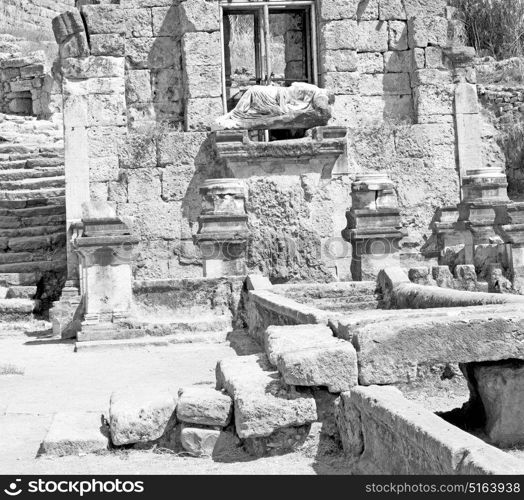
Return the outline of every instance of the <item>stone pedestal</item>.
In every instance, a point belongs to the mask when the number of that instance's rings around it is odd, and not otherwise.
[[[396,195],[391,181],[384,174],[364,174],[357,177],[352,186],[352,208],[347,212],[348,226],[343,233],[344,238],[353,245],[352,266],[352,276],[355,281],[375,280],[381,269],[391,266],[400,267],[400,240],[405,237],[407,233],[401,226],[400,215]]]
[[[465,234],[465,264],[475,265],[478,269],[480,263],[476,257],[478,246],[486,246],[482,259],[484,266],[497,262],[498,244],[493,242],[496,235],[496,226],[499,220],[504,220],[506,207],[509,202],[507,191],[507,178],[503,173],[495,169],[487,168],[468,171],[466,177],[462,181],[463,201],[458,205],[459,215],[459,220],[456,226],[456,230]],[[486,254],[492,255],[487,257],[490,262],[486,261]]]
[[[249,234],[245,209],[245,196],[243,184],[235,179],[212,179],[205,182],[200,189],[202,197],[202,211],[199,220],[200,228],[195,238],[196,244],[199,248],[202,256],[204,271],[204,277],[212,278],[243,275],[247,274],[246,261],[246,253]]]
[[[524,203],[513,203],[508,206],[506,214],[507,217],[506,222],[510,223],[501,226],[501,235],[506,246],[508,264],[513,288],[520,293],[524,293]]]
[[[119,218],[108,218],[104,219],[83,219],[84,234],[74,241],[74,247],[79,259],[80,288],[84,303],[84,320],[82,324],[82,330],[78,335],[78,341],[94,340],[91,334],[92,330],[99,331],[101,327],[109,330],[118,328],[117,324],[127,318],[131,310],[132,298],[132,266],[138,239],[131,235],[126,225]]]

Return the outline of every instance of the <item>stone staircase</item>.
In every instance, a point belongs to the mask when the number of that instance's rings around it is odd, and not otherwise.
[[[60,122],[41,120],[31,117],[0,114],[0,320],[15,320],[32,315],[39,305],[35,298],[37,294],[37,285],[45,273],[63,271],[65,267],[65,186],[62,127]]]

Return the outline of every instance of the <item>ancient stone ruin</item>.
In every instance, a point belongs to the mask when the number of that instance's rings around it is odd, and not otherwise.
[[[40,453],[57,456],[159,447],[212,457],[230,447],[242,447],[255,457],[294,452],[314,440],[344,452],[352,473],[431,474],[524,474],[524,455],[507,454],[506,449],[524,447],[524,201],[508,190],[506,162],[484,104],[491,94],[476,84],[476,52],[454,36],[460,19],[445,0],[310,0],[306,1],[124,0],[83,2],[52,20],[59,55],[52,72],[35,59],[0,58],[1,106],[0,130],[1,288],[0,312],[7,321],[48,313],[55,338],[74,342],[75,354],[198,342],[229,342],[238,337],[252,346],[250,353],[216,361],[216,386],[134,387],[113,392],[106,415],[56,414]],[[440,408],[424,402],[425,394],[438,392],[446,380],[460,380],[471,389],[461,408]],[[63,142],[38,135],[41,119],[56,115],[63,119]],[[17,124],[16,138],[2,135],[3,124]],[[16,143],[32,124],[35,142]]]

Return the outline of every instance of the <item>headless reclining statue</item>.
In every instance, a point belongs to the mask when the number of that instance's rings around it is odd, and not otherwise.
[[[308,129],[313,127],[326,125],[331,117],[331,106],[334,101],[334,95],[328,91],[306,83],[295,82],[289,87],[267,86],[254,86],[249,88],[232,111],[216,120],[213,127],[214,130],[246,129],[250,130],[263,129]]]

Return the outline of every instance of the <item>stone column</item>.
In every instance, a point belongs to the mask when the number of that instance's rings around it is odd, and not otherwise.
[[[247,275],[246,262],[246,251],[249,235],[245,205],[245,195],[243,183],[234,179],[212,179],[205,182],[200,189],[202,197],[202,213],[199,219],[200,228],[196,238],[196,243],[201,251],[204,269],[204,277],[212,278],[224,276]]]
[[[375,280],[381,269],[389,266],[400,267],[400,240],[408,234],[401,226],[398,204],[392,181],[385,174],[364,174],[357,177],[352,186],[352,208],[347,212],[348,226],[343,233],[344,238],[353,245],[352,268],[353,280],[358,281]]]
[[[503,239],[506,244],[507,256],[510,275],[514,290],[522,294],[524,293],[524,202],[510,204],[507,208],[507,224],[501,226],[501,232]]]

